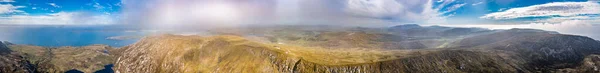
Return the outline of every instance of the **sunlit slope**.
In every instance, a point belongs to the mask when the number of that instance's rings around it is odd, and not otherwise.
[[[117,72],[132,73],[144,73],[159,72],[163,73],[182,72],[190,73],[205,72],[226,72],[230,73],[249,72],[253,73],[290,72],[312,72],[316,73],[329,72],[365,72],[374,73],[421,72],[515,72],[518,68],[502,60],[500,56],[486,55],[485,53],[459,50],[443,50],[439,51],[433,50],[414,50],[410,51],[406,50],[400,51],[352,50],[327,50],[316,47],[306,47],[287,45],[259,43],[248,41],[243,38],[235,36],[215,36],[211,37],[189,36],[165,35],[147,37],[135,44],[122,48],[124,50],[122,55],[118,57],[115,68]]]
[[[284,31],[265,33],[263,37],[270,41],[260,41],[261,36],[249,37],[226,35],[205,37],[197,36],[160,35],[147,37],[135,44],[122,48],[115,64],[116,71],[125,73],[154,72],[168,73],[175,72],[225,72],[278,73],[300,72],[304,73],[345,72],[388,73],[413,73],[417,72],[434,73],[450,72],[485,73],[514,72],[600,72],[595,62],[600,61],[595,58],[600,52],[600,42],[588,37],[564,34],[548,31],[529,29],[512,29],[481,32],[473,32],[477,35],[442,37],[435,37],[439,35],[426,35],[434,37],[418,37],[404,36],[405,32],[393,35],[368,31],[303,31],[295,35],[289,31]],[[422,49],[380,49],[387,47],[397,48],[411,46],[419,44],[402,43],[407,42],[417,42],[423,45],[440,44],[443,47]],[[261,35],[256,32],[252,35]],[[461,32],[464,29],[456,29]]]

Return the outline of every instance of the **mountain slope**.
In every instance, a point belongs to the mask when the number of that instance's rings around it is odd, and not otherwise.
[[[266,72],[314,72],[318,73],[323,72],[372,72],[376,73],[381,72],[387,73],[392,72],[457,72],[514,72],[521,69],[514,67],[514,64],[505,62],[499,56],[491,55],[486,55],[485,53],[460,50],[438,50],[402,51],[398,50],[394,51],[381,51],[365,52],[361,51],[343,52],[339,52],[327,50],[301,50],[304,49],[311,49],[311,47],[306,47],[266,44],[259,43],[248,41],[240,37],[232,36],[220,36],[210,37],[190,36],[162,35],[158,36],[148,37],[135,44],[125,47],[122,55],[118,57],[115,68],[117,72],[131,72],[136,73],[140,72],[144,73],[153,72],[164,72],[168,73],[173,72]]]
[[[26,62],[28,64],[22,64],[30,67],[27,68],[30,68],[29,72],[47,72],[58,73],[65,72],[71,70],[76,70],[84,72],[92,72],[103,69],[105,65],[112,64],[114,58],[106,51],[114,49],[110,47],[105,45],[94,45],[79,47],[67,47],[49,48],[37,46],[23,45],[7,45],[11,51],[12,55],[0,55],[1,56],[15,56],[20,61]],[[2,63],[5,64],[20,64],[13,61],[13,63]]]
[[[8,54],[12,51],[6,46],[6,43],[5,45],[3,41],[0,41],[0,54]]]
[[[226,72],[287,72],[318,73],[329,72],[327,73],[348,72],[387,73],[403,73],[426,72],[432,73],[447,72],[490,72],[494,73],[501,72],[555,72],[559,71],[564,72],[593,72],[597,71],[592,63],[596,62],[593,56],[600,53],[600,43],[590,38],[579,36],[559,34],[553,32],[525,29],[514,29],[493,32],[464,38],[451,44],[446,48],[410,50],[396,50],[376,49],[372,50],[344,48],[332,49],[328,49],[317,46],[307,46],[287,44],[262,43],[250,41],[238,36],[214,36],[210,37],[192,36],[164,35],[153,36],[147,37],[136,43],[122,48],[122,52],[118,56],[115,65],[116,72],[132,72],[136,73],[140,72],[144,73],[151,72]],[[352,37],[340,38],[335,38],[335,36],[340,34],[334,33],[330,35],[319,36],[330,39],[342,39],[345,41],[352,41]],[[363,43],[367,41],[374,42],[381,42],[383,41],[363,40],[358,40],[353,42]],[[356,34],[365,34],[363,33],[353,33]]]
[[[508,57],[516,62],[523,62],[523,66],[533,71],[550,71],[563,68],[570,68],[575,67],[581,64],[585,57],[594,54],[600,54],[600,47],[599,43],[590,38],[581,36],[558,34],[554,32],[543,31],[539,30],[525,29],[512,29],[510,30],[501,31],[496,33],[477,36],[466,38],[458,42],[457,43],[458,47],[465,48],[474,48],[480,51],[488,51],[492,53],[500,54],[504,55]]]
[[[404,25],[399,25],[387,28],[386,28],[388,33],[389,32],[396,35],[410,36],[417,37],[429,37],[436,38],[451,37],[464,36],[483,33],[489,32],[492,32],[493,30],[486,29],[482,28],[462,28],[456,27],[458,28],[453,27],[435,26],[421,26],[417,24],[406,24]]]
[[[14,54],[13,51],[10,50],[5,43],[0,41],[0,73],[23,73],[34,72],[35,70],[35,69],[29,62],[29,61],[23,59],[23,57],[17,54]]]

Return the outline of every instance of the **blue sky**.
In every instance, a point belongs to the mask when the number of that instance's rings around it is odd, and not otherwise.
[[[225,0],[171,0],[167,1],[163,0],[65,0],[0,0],[0,16],[6,21],[12,21],[15,23],[4,22],[1,24],[55,24],[59,25],[64,24],[124,24],[123,18],[127,18],[133,20],[142,20],[151,21],[147,19],[142,19],[132,16],[123,15],[123,14],[143,16],[159,16],[162,14],[149,14],[152,13],[165,13],[160,9],[168,9],[182,12],[187,15],[195,14],[190,11],[180,11],[193,5],[203,5],[203,3],[217,2],[232,6],[236,12],[247,15],[254,14],[269,16],[278,15],[270,19],[281,18],[286,19],[275,22],[268,21],[270,23],[275,23],[286,22],[290,23],[303,22],[315,22],[313,24],[330,24],[330,22],[324,21],[316,21],[310,19],[317,18],[337,18],[341,21],[348,20],[362,20],[369,23],[381,22],[381,24],[410,23],[433,24],[504,24],[525,23],[536,22],[534,20],[549,19],[557,16],[553,15],[530,17],[521,17],[506,19],[491,19],[492,15],[487,14],[500,13],[507,10],[517,8],[521,8],[552,3],[571,2],[590,2],[587,0],[343,0],[333,1],[311,0],[257,0],[237,1],[233,0],[229,1]],[[34,20],[35,16],[55,16],[60,15],[74,17],[72,21],[56,19],[51,19],[41,20],[37,23],[21,22],[16,22],[21,20],[13,20],[14,17],[31,16],[30,19]],[[245,4],[248,6],[255,6],[256,11],[240,8],[234,6],[245,6],[239,4]],[[100,21],[85,21],[87,20],[74,21],[78,19],[103,19]],[[199,7],[191,7],[192,11],[204,7],[210,8],[211,5]],[[593,16],[597,17],[599,14],[590,13],[582,16]],[[152,22],[139,21],[131,23],[156,23]],[[256,19],[255,17],[242,16],[240,17]],[[213,10],[206,10],[198,12],[210,12]],[[270,18],[260,18],[259,19],[267,20]],[[208,18],[219,18],[218,17],[205,17]],[[122,2],[129,2],[127,5]],[[258,24],[266,21],[259,21]],[[257,13],[248,13],[250,12],[259,12]],[[199,15],[201,17],[208,15]],[[237,24],[245,24],[243,23],[234,23]],[[158,20],[163,18],[155,18]],[[558,6],[553,6],[559,8]]]
[[[55,25],[87,25],[110,24],[115,24],[121,13],[121,7],[122,5],[120,0],[0,0],[0,20],[0,24],[9,24],[32,25],[44,24]]]
[[[84,11],[98,13],[111,13],[120,12],[121,7],[120,6],[120,0],[13,0],[16,2],[12,2],[2,3],[5,4],[10,4],[14,6],[24,6],[24,8],[20,8],[19,10],[21,10],[29,14],[34,15],[39,15],[55,13],[60,12],[65,12]]]

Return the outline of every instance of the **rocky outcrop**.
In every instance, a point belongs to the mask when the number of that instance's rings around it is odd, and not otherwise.
[[[396,33],[382,33],[376,30],[364,28],[360,30],[344,31],[294,31],[253,33],[256,38],[266,37],[270,42],[254,39],[248,39],[242,35],[223,35],[206,37],[200,36],[160,35],[147,37],[134,44],[117,49],[104,45],[96,45],[81,47],[66,47],[48,48],[36,46],[20,45],[0,45],[0,50],[7,50],[5,54],[0,55],[0,69],[1,73],[26,72],[63,72],[67,71],[86,72],[92,72],[102,69],[106,64],[106,69],[101,71],[110,71],[111,63],[114,64],[114,70],[118,73],[241,73],[249,72],[254,73],[503,73],[562,72],[595,73],[599,72],[600,54],[600,42],[584,36],[568,35],[539,30],[527,29],[493,30],[470,28],[453,28],[436,26],[426,27],[415,25],[396,26],[388,32],[400,31]]]
[[[571,68],[579,66],[583,61],[586,56],[593,54],[599,54],[600,52],[600,43],[596,42],[592,39],[587,37],[571,35],[558,34],[554,32],[543,31],[539,30],[525,29],[512,29],[490,34],[466,38],[458,42],[459,48],[474,48],[480,51],[486,51],[497,54],[501,54],[516,62],[521,62],[523,67],[531,71],[536,71],[549,72],[564,68]]]
[[[344,49],[344,51],[355,51],[351,53],[329,51],[332,49],[310,50],[316,48],[290,45],[262,43],[250,41],[238,36],[215,36],[211,37],[191,36],[165,35],[147,37],[136,43],[122,48],[122,52],[117,58],[114,69],[118,72],[128,73],[169,72],[244,72],[297,73],[331,73],[348,72],[371,73],[435,73],[452,72],[450,73],[463,72],[495,73],[504,72],[555,72],[569,70],[573,70],[570,72],[590,71],[594,66],[581,64],[590,61],[596,61],[589,55],[598,53],[600,46],[592,44],[600,44],[594,40],[586,37],[559,34],[543,32],[531,32],[528,30],[517,30],[515,29],[467,38],[454,44],[459,46],[426,50],[389,50],[385,52],[380,51],[372,53],[366,53],[374,50],[361,51],[349,49]],[[483,41],[483,44],[472,44],[477,39],[492,39],[491,41]],[[494,40],[490,37],[484,38],[490,36],[513,34],[510,36],[497,36],[501,39]],[[520,34],[513,33],[518,31]]]
[[[310,72],[329,72],[333,73],[338,72],[382,72],[387,73],[391,72],[395,73],[402,72],[482,72],[486,71],[493,72],[507,72],[516,71],[517,69],[502,61],[499,57],[476,52],[447,50],[443,51],[438,51],[423,55],[408,57],[401,59],[376,60],[370,59],[366,62],[350,61],[343,63],[329,61],[343,61],[347,59],[325,56],[314,56],[312,52],[322,52],[320,51],[299,52],[298,50],[294,51],[293,49],[308,49],[310,48],[279,46],[248,41],[240,37],[232,36],[220,36],[210,37],[188,36],[163,35],[161,36],[148,37],[135,44],[125,47],[122,55],[118,57],[115,68],[117,72],[132,73],[140,73],[163,72],[167,73],[174,72],[257,72],[263,73],[266,72],[299,72],[303,73]],[[395,56],[393,55],[382,55],[389,57]],[[324,59],[313,59],[315,58],[326,58]],[[412,54],[417,54],[420,52],[416,52]],[[335,53],[333,52],[324,52],[327,53]]]
[[[4,42],[0,42],[0,73],[27,73],[34,72],[35,70],[35,69],[32,64],[31,64],[21,56],[17,54],[14,54],[7,46]]]
[[[24,60],[21,56],[13,54],[5,54],[0,56],[0,73],[31,73],[35,72],[35,67],[30,63],[26,60]]]
[[[105,45],[95,45],[80,47],[67,47],[49,48],[36,46],[24,45],[8,45],[8,47],[11,51],[11,54],[4,55],[0,55],[4,60],[2,64],[6,64],[10,66],[15,66],[22,67],[19,69],[28,69],[19,72],[47,72],[58,73],[65,72],[69,70],[75,70],[83,72],[92,72],[103,69],[103,65],[113,64],[113,57],[108,51],[114,49],[110,47]],[[20,71],[15,69],[1,69],[4,70],[9,70]],[[8,73],[14,73],[9,71]]]
[[[6,46],[6,43],[5,45],[3,41],[0,41],[0,55],[4,54],[8,54],[12,51]]]

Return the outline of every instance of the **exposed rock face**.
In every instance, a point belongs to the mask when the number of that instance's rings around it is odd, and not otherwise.
[[[0,55],[3,58],[8,58],[5,60],[10,60],[14,62],[6,62],[1,64],[10,64],[16,66],[26,66],[22,69],[29,69],[20,72],[47,72],[58,73],[65,72],[69,70],[76,70],[89,73],[99,70],[103,69],[105,65],[111,64],[115,61],[111,60],[114,58],[107,51],[112,49],[111,47],[104,45],[95,45],[80,47],[70,47],[48,48],[36,46],[22,45],[7,45],[12,54],[4,55]],[[5,69],[8,70],[16,70],[14,69]],[[11,71],[7,73],[12,73]]]
[[[26,60],[24,60],[21,56],[13,54],[7,54],[0,56],[0,73],[30,73],[35,72],[35,67]]]
[[[148,37],[137,43],[123,48],[123,54],[118,57],[115,69],[119,72],[132,73],[145,72],[303,72],[301,73],[310,72],[348,72],[389,73],[438,72],[542,72],[554,72],[566,68],[574,68],[579,66],[583,62],[585,57],[591,54],[596,54],[600,47],[591,44],[600,44],[589,38],[577,36],[548,33],[549,34],[533,34],[536,36],[542,36],[535,39],[521,36],[519,38],[494,41],[491,43],[465,46],[450,48],[451,50],[438,49],[434,50],[424,50],[402,51],[406,53],[379,54],[379,58],[390,57],[386,59],[359,59],[371,61],[355,61],[339,62],[323,61],[324,59],[336,61],[351,60],[349,59],[344,59],[343,56],[321,56],[307,55],[310,54],[324,53],[320,51],[299,52],[292,49],[306,49],[310,47],[293,47],[254,42],[248,41],[240,37],[230,36],[201,37],[199,36],[185,36],[167,35]],[[466,44],[470,38],[466,38],[462,44]],[[363,56],[373,56],[373,53],[368,53]],[[490,34],[481,36],[497,35],[495,34]],[[513,45],[507,47],[505,43]],[[327,53],[337,53],[335,52],[324,52]],[[514,32],[510,30],[505,32]]]
[[[6,43],[5,45],[3,41],[0,41],[0,54],[8,54],[12,51],[6,46]]]
[[[26,60],[24,60],[22,56],[15,54],[13,54],[11,50],[2,42],[0,42],[0,73],[25,73],[34,72],[35,70],[35,68]]]
[[[484,53],[467,51],[453,50],[445,50],[443,51],[435,52],[418,56],[410,57],[399,59],[394,60],[360,64],[340,65],[326,65],[307,62],[304,59],[298,60],[295,64],[281,65],[275,67],[283,67],[285,68],[276,71],[283,72],[288,72],[311,73],[350,73],[354,72],[363,73],[440,73],[447,72],[451,73],[466,72],[490,72],[494,73],[511,72],[517,72],[522,69],[515,67],[513,63],[505,62],[501,58],[497,56],[485,55]],[[290,69],[284,67],[293,67]]]
[[[481,72],[485,73],[514,72],[596,72],[595,58],[595,54],[600,54],[600,43],[590,38],[579,36],[558,34],[554,32],[524,29],[513,29],[511,30],[506,30],[464,38],[451,44],[446,48],[441,48],[425,50],[385,50],[366,53],[374,50],[367,50],[363,51],[348,49],[341,49],[347,51],[360,51],[358,52],[331,52],[332,49],[322,50],[308,50],[318,46],[309,47],[293,45],[262,43],[249,41],[241,37],[233,36],[217,36],[211,37],[189,36],[165,35],[148,37],[132,45],[124,47],[115,64],[115,68],[117,72],[131,73],[166,72],[268,72],[282,73],[291,72],[312,73],[310,72],[320,73],[358,72],[375,73],[408,73],[423,72],[427,73],[458,72]],[[325,35],[322,33],[313,41],[329,41],[333,40],[362,43],[367,46],[382,46],[381,44],[364,43],[368,42],[380,43],[379,39],[372,39],[358,40],[354,38],[381,38],[381,35],[369,35],[365,33],[352,33],[352,35],[363,35],[365,36],[344,37],[334,38],[339,35],[348,35],[345,33],[331,33],[331,35]]]
[[[342,29],[337,29],[333,31],[322,30],[318,31],[302,30],[287,30],[268,32],[256,31],[252,34],[258,37],[266,37],[271,42],[258,41],[237,35],[224,35],[207,37],[197,36],[162,35],[147,37],[134,44],[118,49],[113,49],[104,45],[95,45],[83,47],[68,47],[50,48],[22,45],[0,45],[1,50],[7,50],[8,54],[0,55],[0,68],[2,73],[23,72],[64,72],[68,70],[79,70],[83,72],[91,72],[102,69],[104,65],[113,63],[116,73],[242,73],[248,72],[253,73],[504,73],[561,72],[594,73],[600,72],[600,42],[587,37],[580,36],[559,34],[555,32],[527,29],[492,30],[473,28],[455,28],[435,26],[423,27],[416,25],[404,25],[381,30],[364,28],[349,31]]]
[[[545,72],[552,71],[556,71],[556,69],[569,68],[575,67],[580,65],[586,56],[593,54],[600,54],[600,47],[599,43],[590,38],[581,36],[569,35],[558,34],[554,32],[548,32],[539,30],[523,29],[513,29],[509,30],[503,31],[497,33],[478,36],[467,38],[459,42],[460,48],[475,48],[481,51],[488,51],[494,53],[501,54],[516,62],[523,62],[522,66],[528,70],[533,71],[541,71]]]
[[[421,55],[405,57],[396,57],[401,59],[375,60],[364,62],[360,62],[350,61],[350,63],[325,62],[310,58],[319,58],[327,56],[317,56],[303,55],[304,53],[290,50],[293,49],[303,49],[299,47],[274,46],[267,44],[262,44],[248,41],[239,37],[231,36],[202,37],[196,36],[187,36],[161,35],[163,36],[148,37],[133,45],[125,47],[122,55],[118,57],[115,68],[117,72],[132,73],[164,72],[168,73],[173,72],[263,72],[319,72],[379,72],[387,73],[410,72],[514,72],[519,69],[504,61],[499,56],[487,55],[483,53],[467,51],[453,50],[434,51],[432,52],[423,51]],[[325,60],[343,60],[344,58],[329,57]],[[392,57],[395,55],[384,55],[383,56]],[[414,52],[413,54],[421,54],[421,52]],[[405,56],[410,54],[401,54]]]

